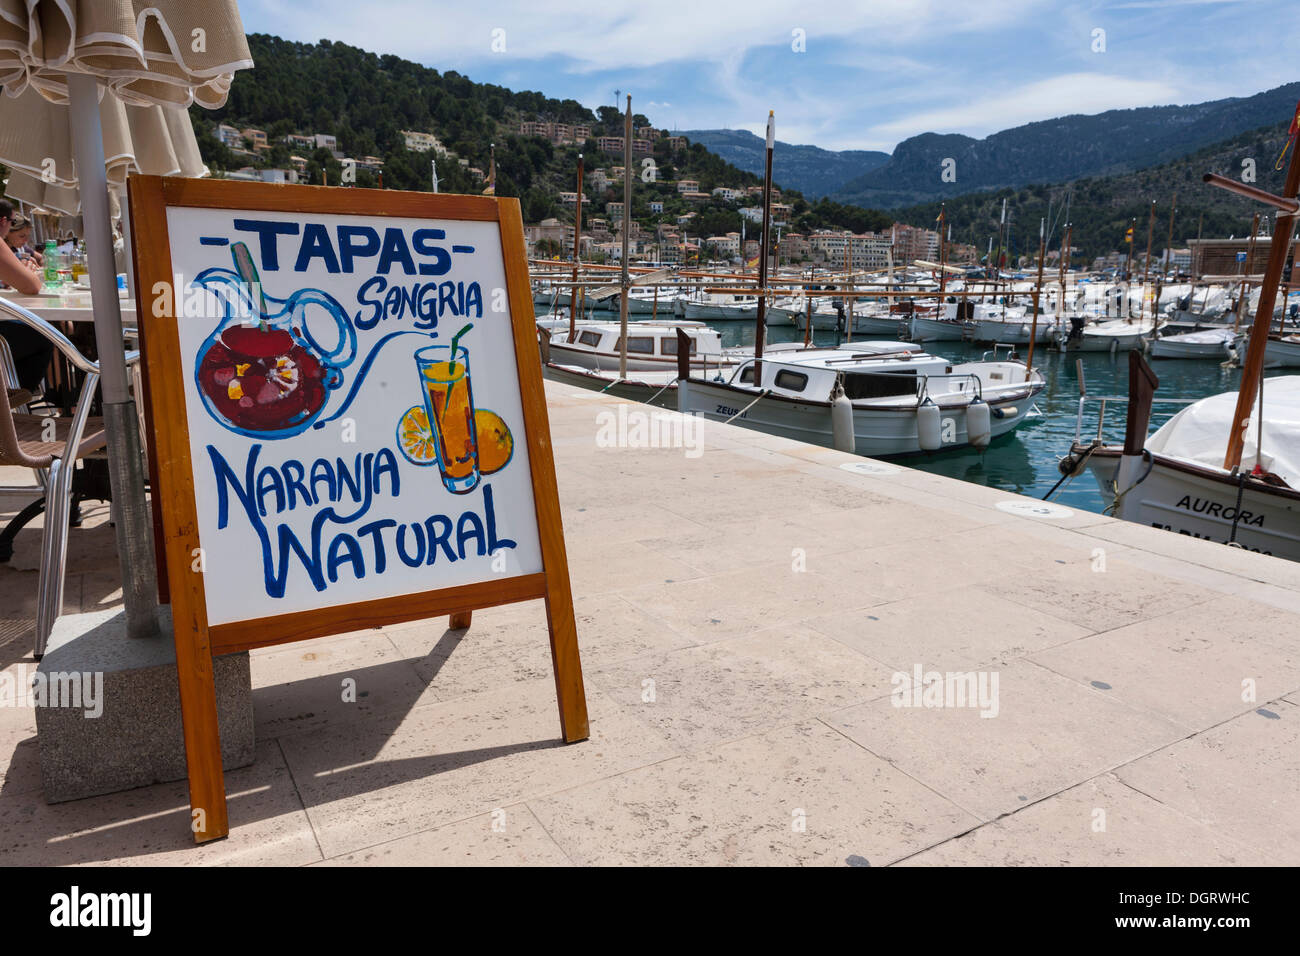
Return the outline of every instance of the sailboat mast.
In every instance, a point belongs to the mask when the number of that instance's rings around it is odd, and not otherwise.
[[[939,219],[939,236],[940,240],[939,261],[939,293],[940,317],[942,317],[942,301],[946,286],[946,267],[945,216],[945,207],[942,203]]]
[[[1152,200],[1149,217],[1148,240],[1144,262],[1144,269],[1142,287],[1142,296],[1143,310],[1145,307],[1146,297],[1150,268],[1150,262],[1153,239],[1156,208],[1156,201]],[[1139,311],[1139,320],[1142,316],[1142,310]],[[1153,306],[1153,318],[1156,311]]]
[[[1032,369],[1033,358],[1036,341],[1040,300],[1043,277],[1046,235],[1045,230],[1045,220],[1040,218],[1040,245],[1038,259],[1037,279],[1033,296],[1033,309],[1034,313],[1031,322],[1031,330],[1026,365],[1026,382]]]
[[[624,204],[622,222],[621,271],[620,288],[620,355],[619,378],[625,380],[627,369],[627,343],[629,299],[629,246],[632,210],[631,196],[632,182],[632,127],[631,96],[627,93],[626,100],[624,150]]]
[[[1060,250],[1059,275],[1060,297],[1057,320],[1062,323],[1065,312],[1066,286],[1067,259],[1069,255],[1072,231],[1072,224],[1066,222],[1066,235],[1064,243]]]
[[[766,133],[765,170],[763,193],[762,235],[760,239],[760,257],[758,282],[759,290],[755,335],[755,386],[761,389],[762,385],[760,361],[762,357],[764,348],[766,311],[766,293],[767,289],[772,176],[772,162],[774,146],[774,111],[769,110]]]
[[[1249,274],[1254,257],[1254,250],[1260,222],[1260,213],[1256,212],[1253,217],[1251,231],[1245,261],[1239,266],[1244,274],[1239,285],[1237,306],[1233,329],[1237,331],[1244,311],[1248,295],[1247,290],[1246,274]]]
[[[1275,225],[1270,243],[1270,253],[1245,360],[1236,409],[1223,467],[1234,472],[1240,467],[1246,430],[1255,406],[1256,394],[1262,387],[1262,373],[1268,336],[1272,323],[1272,317],[1300,206],[1295,200],[1300,190],[1300,165],[1293,150],[1290,158],[1282,195],[1272,200],[1277,209]],[[1237,191],[1237,182],[1207,174],[1205,181]]]
[[[580,151],[577,158],[577,193],[575,205],[574,243],[573,256],[573,268],[572,272],[573,282],[570,305],[570,341],[574,341],[576,333],[576,312],[578,307],[579,293],[578,278],[580,261],[579,256],[582,206],[583,202],[583,155]]]

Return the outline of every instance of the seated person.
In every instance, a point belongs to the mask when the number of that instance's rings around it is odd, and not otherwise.
[[[6,340],[17,367],[19,383],[22,388],[34,393],[38,391],[53,354],[53,344],[35,330],[21,323],[12,321],[0,321],[0,335]],[[42,283],[39,268],[32,259],[20,261],[7,242],[0,242],[0,281],[19,292],[32,295],[39,293]],[[0,238],[7,238],[14,215],[12,204],[0,199]]]
[[[33,247],[31,240],[31,221],[22,215],[15,212],[8,234],[4,237],[9,246],[20,260],[33,259],[37,265],[43,267],[44,263],[43,253]]]

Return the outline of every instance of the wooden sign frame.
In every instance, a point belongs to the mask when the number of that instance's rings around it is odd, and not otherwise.
[[[541,598],[545,600],[562,738],[567,743],[588,739],[589,727],[545,398],[536,344],[533,306],[520,209],[517,199],[394,191],[220,181],[136,175],[128,181],[139,320],[149,426],[152,491],[160,549],[159,561],[171,602],[194,837],[199,844],[229,834],[213,672],[212,656],[400,622],[450,614],[452,628],[468,627],[475,609]],[[186,411],[185,378],[189,364],[181,353],[177,318],[153,316],[156,283],[174,283],[167,210],[172,207],[247,210],[286,214],[329,214],[492,222],[498,224],[542,563],[542,572],[401,596],[208,626],[204,573],[192,570],[193,555],[201,545]]]

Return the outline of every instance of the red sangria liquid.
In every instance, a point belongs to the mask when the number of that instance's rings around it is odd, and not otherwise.
[[[218,335],[201,360],[197,376],[199,386],[218,413],[234,428],[253,433],[273,433],[302,427],[319,413],[328,397],[324,370],[320,362],[287,331],[256,326],[236,326],[224,330]]]

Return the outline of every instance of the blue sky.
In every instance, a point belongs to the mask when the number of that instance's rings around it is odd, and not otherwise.
[[[336,40],[517,89],[532,89],[594,107],[614,103],[616,89],[633,95],[633,107],[657,125],[680,129],[730,127],[762,132],[768,108],[776,110],[778,139],[836,149],[884,149],[922,131],[957,132],[975,136],[1060,115],[1249,95],[1297,79],[1300,69],[1285,66],[1300,46],[1300,20],[1294,0],[1116,0],[1112,2],[849,0],[778,3],[767,0],[707,0],[701,3],[603,1],[574,4],[484,0],[463,4],[402,0],[240,0],[245,29],[303,41]]]

